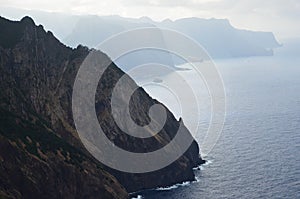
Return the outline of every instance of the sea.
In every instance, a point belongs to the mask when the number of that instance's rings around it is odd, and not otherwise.
[[[226,95],[226,112],[224,125],[219,138],[210,152],[204,158],[208,162],[195,170],[196,180],[192,182],[187,182],[169,187],[160,187],[131,194],[131,198],[156,199],[195,199],[204,198],[213,199],[230,198],[234,199],[251,198],[288,198],[295,199],[300,198],[300,47],[299,43],[288,41],[275,51],[274,56],[260,57],[253,57],[212,60],[218,70],[222,79]],[[199,89],[202,96],[200,102],[201,118],[195,121],[195,117],[182,117],[188,129],[197,123],[199,136],[195,138],[201,146],[203,134],[208,127],[211,116],[211,109],[209,92],[205,92],[205,86],[191,83],[193,88]],[[163,82],[154,82],[154,84],[148,84],[143,87],[153,97],[163,102],[178,118],[182,116],[180,100],[174,100],[175,94],[160,86]],[[193,81],[192,71],[183,70],[176,72]],[[169,77],[163,77],[164,82]],[[181,66],[187,68],[189,66]],[[187,107],[192,109],[195,107]]]

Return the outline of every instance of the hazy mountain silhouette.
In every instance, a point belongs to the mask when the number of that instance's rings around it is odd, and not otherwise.
[[[146,27],[155,27],[171,29],[183,33],[198,42],[209,54],[213,58],[227,58],[256,56],[269,56],[273,55],[273,49],[280,46],[271,32],[261,32],[237,29],[233,27],[227,19],[214,19],[186,18],[173,21],[168,19],[161,22],[156,22],[147,17],[143,17],[136,19],[117,16],[71,15],[38,11],[27,11],[11,8],[2,10],[3,15],[11,16],[20,19],[25,14],[32,16],[38,23],[42,23],[46,29],[50,29],[58,38],[68,46],[75,47],[81,44],[93,48],[106,39],[116,34],[127,30]],[[168,53],[158,52],[154,50],[148,50],[144,51],[140,51],[128,54],[115,62],[123,67],[121,68],[126,71],[135,66],[150,63],[156,63],[171,66],[183,63],[183,60],[175,59]],[[192,50],[186,49],[186,53],[192,57],[193,53]],[[196,60],[201,60],[201,58],[196,58]]]

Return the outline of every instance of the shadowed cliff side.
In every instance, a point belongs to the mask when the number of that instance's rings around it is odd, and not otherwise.
[[[143,174],[131,174],[117,171],[107,168],[92,157],[83,146],[78,137],[73,121],[71,104],[72,90],[75,78],[80,65],[90,51],[87,47],[78,46],[75,50],[65,46],[56,39],[51,32],[45,32],[42,26],[36,26],[31,18],[25,16],[19,23],[0,18],[0,83],[1,87],[0,104],[0,196],[16,198],[30,198],[34,197],[53,198],[125,198],[129,197],[123,186],[130,192],[143,189],[170,185],[176,183],[194,179],[193,167],[204,162],[199,156],[199,147],[195,141],[182,157],[167,167],[159,171]],[[98,119],[108,138],[118,146],[131,151],[142,152],[155,150],[163,146],[173,138],[177,130],[179,123],[169,111],[165,127],[155,137],[148,139],[136,139],[122,132],[113,121],[110,109],[110,102],[111,92],[119,78],[124,74],[116,65],[112,63],[99,83],[95,107],[98,115]],[[154,100],[140,88],[134,94],[131,99],[130,110],[133,119],[141,124],[149,123],[148,111],[150,106],[158,102]],[[109,61],[108,57],[103,54],[103,63]],[[186,128],[186,134],[190,134]]]

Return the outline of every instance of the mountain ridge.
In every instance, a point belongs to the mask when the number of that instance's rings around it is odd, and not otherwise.
[[[65,45],[55,38],[51,32],[46,32],[42,25],[36,26],[31,18],[25,17],[20,21],[11,21],[0,17],[0,35],[5,35],[9,32],[15,31],[15,25],[22,36],[13,37],[13,40],[0,39],[0,83],[1,87],[0,102],[0,196],[6,198],[30,198],[34,197],[53,198],[128,198],[128,192],[163,186],[168,186],[180,182],[194,180],[193,166],[194,167],[204,162],[199,155],[199,147],[195,140],[184,155],[170,165],[158,171],[144,174],[134,174],[117,171],[106,167],[89,154],[80,141],[72,117],[71,101],[73,83],[80,65],[90,51],[88,48],[80,45],[73,49]],[[125,149],[133,151],[154,150],[169,142],[174,135],[181,121],[177,121],[171,112],[167,112],[168,117],[164,128],[153,138],[149,140],[136,140],[122,132],[113,121],[109,110],[110,95],[114,86],[120,77],[126,74],[116,66],[113,62],[105,72],[106,74],[99,83],[95,106],[99,122],[112,142]],[[132,97],[132,118],[146,124],[148,120],[148,110],[153,104],[160,103],[152,98],[141,87]],[[109,57],[102,53],[104,62],[109,60]],[[129,79],[128,85],[133,84],[133,80]],[[189,131],[185,128],[185,134],[190,135]]]
[[[114,34],[134,28],[155,26],[161,28],[169,28],[183,33],[194,39],[207,50],[210,55],[215,59],[222,58],[228,58],[254,56],[269,56],[273,55],[273,49],[281,46],[272,32],[256,31],[246,30],[233,27],[228,19],[219,19],[213,18],[207,19],[194,17],[184,18],[173,20],[154,21],[148,17],[132,18],[123,17],[116,15],[108,16],[86,15],[68,15],[60,13],[53,13],[41,11],[15,9],[13,8],[7,8],[2,12],[9,16],[14,16],[14,18],[20,18],[25,15],[30,15],[43,24],[57,35],[59,39],[68,45],[74,47],[81,44],[91,47],[95,47],[102,41]],[[57,23],[58,20],[63,23]],[[228,33],[229,28],[231,29]]]

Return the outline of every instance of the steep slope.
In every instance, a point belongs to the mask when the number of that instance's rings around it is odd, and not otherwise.
[[[16,198],[24,197],[65,198],[124,198],[128,196],[122,184],[129,192],[144,189],[170,185],[176,183],[194,179],[193,167],[204,162],[199,156],[198,144],[194,142],[182,157],[167,167],[159,171],[145,174],[131,174],[117,171],[107,168],[93,158],[85,149],[79,139],[73,122],[71,105],[72,89],[79,66],[90,51],[85,47],[79,46],[75,49],[68,48],[57,40],[51,32],[45,32],[42,26],[36,26],[30,17],[25,17],[19,23],[0,18],[0,83],[1,87],[0,100],[0,176],[0,196],[12,196]],[[148,139],[139,139],[129,136],[121,131],[113,121],[110,111],[110,102],[111,92],[119,78],[124,74],[116,65],[112,63],[99,83],[95,106],[97,111],[98,119],[108,138],[117,145],[130,151],[143,152],[157,149],[172,140],[181,121],[177,121],[172,114],[168,111],[168,119],[163,129],[155,137]],[[150,106],[158,102],[149,97],[141,87],[132,97],[130,111],[134,120],[145,125],[149,120],[147,113]],[[103,64],[110,59],[103,54]],[[186,128],[186,134],[190,134]]]
[[[67,131],[63,125],[64,120],[59,118],[63,117],[55,105],[57,99],[55,93],[58,81],[54,78],[60,78],[59,73],[63,73],[64,68],[62,65],[74,52],[57,41],[50,32],[46,33],[41,26],[36,27],[31,19],[27,17],[20,22],[12,22],[0,17],[0,83],[1,87],[0,100],[0,197],[7,198],[125,198],[129,197],[126,191],[113,176],[104,170],[101,165],[76,145],[74,135]]]

